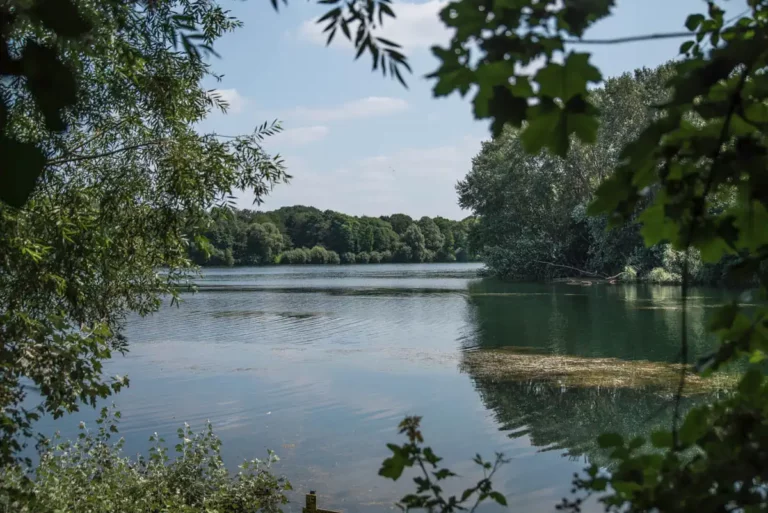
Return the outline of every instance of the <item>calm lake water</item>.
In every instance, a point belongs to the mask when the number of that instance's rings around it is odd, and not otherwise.
[[[528,367],[575,357],[577,367],[600,361],[602,374],[624,365],[662,366],[678,357],[680,324],[679,291],[671,287],[504,284],[477,278],[478,263],[206,269],[199,293],[185,295],[180,307],[166,306],[153,316],[129,319],[126,333],[132,350],[109,364],[108,373],[129,374],[131,387],[113,398],[124,419],[119,427],[131,453],[145,450],[148,436],[155,431],[173,441],[176,429],[186,421],[198,429],[209,418],[223,441],[224,456],[233,467],[243,459],[264,456],[270,447],[282,458],[276,469],[294,483],[292,511],[300,511],[303,492],[318,490],[321,506],[357,513],[390,510],[393,500],[412,488],[408,478],[395,483],[376,476],[380,463],[388,454],[385,443],[400,441],[396,426],[406,414],[422,414],[426,440],[451,468],[468,479],[478,477],[471,459],[477,451],[490,459],[497,450],[513,459],[499,475],[495,485],[508,497],[511,511],[550,511],[569,490],[573,473],[602,457],[592,440],[605,429],[634,435],[668,423],[672,395],[667,386],[641,381],[572,382],[567,379],[545,379]],[[700,326],[711,307],[724,302],[724,292],[699,289],[691,300],[691,339],[695,354],[705,354],[713,345]],[[485,354],[519,358],[526,370],[503,375],[483,367]],[[73,433],[73,423],[66,420],[57,424],[65,435]],[[712,391],[691,394],[687,401],[707,400]],[[84,410],[77,418],[94,418],[93,412]]]

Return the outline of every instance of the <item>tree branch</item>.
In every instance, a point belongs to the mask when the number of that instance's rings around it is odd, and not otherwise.
[[[563,42],[567,44],[609,45],[612,44],[621,44],[647,41],[651,40],[670,39],[687,37],[691,37],[696,34],[693,34],[689,31],[683,32],[661,33],[622,37],[621,38],[601,39],[564,39]]]
[[[582,274],[588,275],[600,278],[604,278],[606,277],[601,275],[594,273],[573,267],[565,265],[552,263],[553,262],[548,262],[536,260],[533,262],[556,267],[565,268],[579,272]]]
[[[122,147],[111,151],[97,154],[73,156],[50,160],[46,163],[46,167],[60,165],[69,163],[95,159],[114,155],[120,153],[155,145],[161,144],[166,140],[159,140]]]

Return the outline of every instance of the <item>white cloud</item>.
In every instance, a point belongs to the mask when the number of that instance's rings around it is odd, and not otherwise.
[[[285,130],[269,138],[265,145],[269,147],[288,148],[292,148],[312,143],[323,139],[331,132],[327,126],[317,125],[315,126],[299,127]]]
[[[262,208],[269,210],[296,204],[309,205],[322,209],[331,209],[354,215],[381,215],[403,212],[415,217],[440,215],[451,218],[459,219],[469,214],[458,207],[455,183],[464,177],[471,167],[471,159],[480,150],[480,139],[475,137],[464,137],[443,146],[405,149],[388,155],[379,155],[350,162],[336,169],[325,170],[317,169],[310,159],[292,156],[285,157],[288,172],[294,177],[290,184],[278,186],[266,199]],[[243,207],[248,207],[252,201],[252,196],[244,195],[238,202]]]
[[[239,114],[247,103],[247,99],[242,96],[236,89],[232,88],[228,89],[216,89],[211,92],[219,97],[219,98],[227,103],[229,107],[228,112],[232,114]]]
[[[394,41],[401,45],[407,50],[421,49],[428,48],[436,44],[445,44],[450,38],[450,30],[444,26],[438,15],[440,11],[447,3],[443,0],[430,0],[420,3],[402,1],[393,3],[393,9],[397,18],[385,20],[383,28],[378,31],[377,35]],[[299,26],[298,34],[301,39],[322,45],[326,44],[327,34],[322,33],[323,26],[319,25],[313,20],[307,20]],[[346,40],[342,34],[337,33],[336,38]]]
[[[318,123],[385,116],[406,110],[409,106],[406,101],[398,98],[386,97],[376,97],[372,96],[344,103],[335,107],[323,108],[314,108],[298,107],[287,113],[285,117],[301,120],[305,122]]]

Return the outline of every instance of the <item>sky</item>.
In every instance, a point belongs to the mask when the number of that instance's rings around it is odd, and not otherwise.
[[[280,119],[285,131],[263,143],[268,152],[282,154],[293,180],[288,184],[278,184],[260,207],[253,206],[253,194],[247,191],[236,193],[238,207],[270,210],[289,205],[305,205],[357,215],[385,215],[403,212],[414,217],[437,215],[457,220],[472,214],[458,206],[455,184],[470,170],[472,157],[478,153],[482,141],[490,138],[488,122],[473,119],[470,96],[434,99],[431,92],[432,82],[424,77],[438,65],[428,48],[449,41],[450,34],[437,18],[445,0],[395,0],[393,7],[398,19],[389,21],[382,35],[403,45],[414,73],[407,78],[409,89],[371,70],[367,54],[355,62],[353,49],[339,37],[327,48],[314,20],[327,9],[311,1],[291,0],[276,13],[267,0],[220,0],[245,26],[219,40],[214,47],[221,57],[212,59],[213,72],[223,76],[220,81],[208,80],[204,86],[217,90],[231,104],[228,113],[213,113],[198,129],[231,135],[249,133],[266,120]],[[584,37],[605,38],[683,30],[687,14],[707,11],[703,0],[618,0],[613,15],[592,27]],[[676,57],[680,40],[660,40],[619,46],[582,46],[577,50],[590,52],[605,78],[645,66],[652,67]],[[744,11],[746,0],[722,0],[727,17]]]

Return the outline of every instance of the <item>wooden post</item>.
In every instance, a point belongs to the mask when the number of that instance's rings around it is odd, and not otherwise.
[[[317,513],[317,497],[314,491],[310,491],[310,493],[306,495],[306,507],[303,509],[303,513]]]
[[[317,496],[315,491],[310,491],[310,493],[306,495],[306,506],[302,509],[302,513],[342,513],[334,510],[318,509],[317,506]]]

